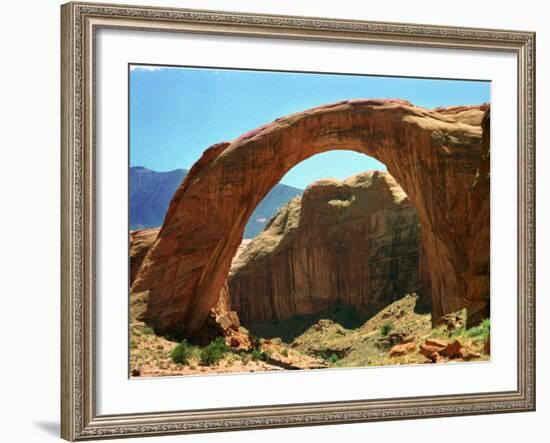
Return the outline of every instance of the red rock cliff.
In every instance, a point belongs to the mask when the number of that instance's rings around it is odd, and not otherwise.
[[[145,229],[134,231],[130,233],[130,249],[129,253],[130,257],[130,286],[134,281],[137,273],[146,254],[157,238],[160,228],[151,228],[149,229]]]
[[[352,305],[365,315],[373,315],[405,294],[415,292],[424,296],[424,301],[430,302],[429,288],[421,286],[429,281],[429,275],[420,276],[421,268],[421,245],[420,226],[415,208],[394,179],[387,172],[369,171],[349,178],[344,181],[322,180],[309,185],[302,198],[298,197],[290,201],[271,221],[264,231],[249,243],[232,265],[228,280],[231,305],[244,324],[286,319],[292,315],[312,313],[340,304]]]

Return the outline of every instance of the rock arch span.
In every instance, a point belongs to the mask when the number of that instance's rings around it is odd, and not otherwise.
[[[472,205],[490,197],[477,191],[475,200],[472,194],[483,152],[481,119],[488,106],[462,107],[429,110],[415,106],[405,100],[381,100],[364,99],[345,101],[318,107],[284,117],[247,133],[229,143],[220,143],[209,148],[192,168],[172,199],[164,223],[157,240],[145,257],[131,289],[132,293],[148,291],[148,304],[142,319],[162,334],[183,327],[183,334],[191,338],[199,331],[219,297],[247,221],[254,209],[269,191],[293,166],[311,156],[328,150],[345,149],[367,154],[382,162],[405,191],[417,209],[432,282],[433,319],[462,308],[475,305],[477,311],[469,319],[475,322],[488,315],[488,298],[483,284],[490,277],[477,270],[475,287],[468,284],[472,270],[472,243],[481,233],[472,231],[478,212]],[[477,229],[486,229],[488,242],[489,223],[476,222]]]

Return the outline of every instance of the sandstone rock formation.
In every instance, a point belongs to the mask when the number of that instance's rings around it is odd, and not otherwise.
[[[242,350],[251,350],[253,345],[252,339],[248,333],[240,330],[240,320],[236,312],[231,310],[231,306],[228,291],[226,283],[222,288],[219,299],[216,304],[211,310],[206,321],[200,330],[194,336],[195,341],[201,344],[207,344],[217,337],[220,336],[224,337],[228,346]]]
[[[151,228],[130,232],[129,251],[129,284],[132,285],[134,281],[145,256],[158,237],[159,228]],[[148,299],[148,291],[139,292],[131,291],[130,298],[130,317],[132,321],[143,315],[146,310]]]
[[[395,357],[404,355],[415,350],[417,345],[413,342],[409,342],[407,343],[406,343],[395,345],[390,349],[389,354],[390,357]]]
[[[207,343],[218,336],[226,337],[228,344],[234,348],[245,349],[249,349],[252,345],[249,336],[239,331],[240,321],[236,312],[231,309],[227,285],[223,285],[221,292],[217,302],[212,308],[204,325],[196,335],[197,341],[201,343]],[[132,283],[147,252],[154,243],[159,233],[160,229],[156,228],[152,228],[130,232],[130,284]],[[133,319],[143,314],[147,301],[148,293],[131,293],[130,310]],[[238,259],[239,255],[246,247],[250,240],[244,240],[235,258]]]
[[[130,246],[129,250],[130,262],[130,285],[133,283],[143,260],[146,254],[157,238],[160,228],[152,228],[148,229],[144,229],[130,232]]]
[[[486,300],[477,298],[480,294],[469,287],[466,281],[473,265],[470,253],[475,237],[472,226],[478,211],[473,212],[469,201],[482,153],[482,127],[478,124],[487,106],[442,110],[427,110],[402,100],[364,100],[345,101],[319,107],[284,117],[245,134],[230,143],[220,143],[206,150],[175,193],[157,240],[147,254],[132,286],[132,292],[148,292],[147,310],[141,318],[161,333],[184,325],[187,336],[193,336],[200,330],[218,299],[247,221],[259,202],[290,168],[312,155],[333,149],[348,149],[367,154],[381,161],[407,194],[418,212],[432,287],[433,320],[467,306],[476,306],[476,310],[483,311]]]
[[[350,177],[344,181],[322,180],[309,185],[302,198],[298,197],[290,201],[271,221],[261,234],[250,242],[233,262],[228,279],[231,305],[245,325],[284,319],[294,315],[310,314],[340,304],[353,305],[364,315],[371,316],[407,293],[415,292],[425,297],[427,305],[430,300],[429,288],[422,288],[422,283],[430,277],[420,278],[421,239],[419,222],[415,208],[391,175],[385,172],[370,171]]]
[[[490,111],[485,114],[482,124],[483,131],[481,163],[478,168],[472,190],[469,195],[468,206],[469,211],[472,215],[469,234],[471,241],[468,251],[469,261],[469,272],[465,278],[469,300],[467,321],[468,327],[479,324],[482,320],[490,317],[490,221]]]
[[[446,361],[445,357],[449,359],[457,359],[459,358],[466,361],[473,359],[479,358],[480,354],[467,347],[462,345],[458,339],[451,342],[437,339],[426,339],[424,344],[421,345],[419,352],[432,362],[437,363],[442,363]]]

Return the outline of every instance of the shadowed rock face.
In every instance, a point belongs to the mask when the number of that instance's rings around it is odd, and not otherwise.
[[[468,251],[470,264],[469,273],[466,278],[470,303],[468,307],[468,325],[475,325],[490,316],[490,199],[490,113],[488,110],[482,122],[483,133],[481,162],[468,200],[469,212],[473,214],[470,226],[471,245]]]
[[[243,135],[230,143],[220,143],[206,150],[175,193],[158,238],[144,260],[132,287],[133,292],[148,291],[148,304],[142,319],[162,333],[183,325],[187,336],[192,337],[202,327],[219,296],[248,219],[259,202],[290,168],[312,155],[334,149],[347,149],[367,154],[384,163],[416,208],[420,222],[432,287],[433,321],[443,315],[483,301],[475,299],[466,282],[471,268],[470,252],[474,239],[472,224],[474,217],[469,201],[482,153],[482,131],[480,123],[485,107],[427,110],[401,100],[353,100],[322,106],[282,118]]]
[[[415,292],[426,297],[425,304],[429,304],[429,288],[422,285],[429,281],[429,274],[420,279],[421,269],[427,272],[420,264],[421,250],[420,224],[415,209],[401,188],[387,172],[370,171],[349,178],[344,181],[322,180],[309,185],[302,198],[294,198],[279,212],[262,233],[248,244],[243,251],[233,262],[228,280],[231,305],[245,324],[282,320],[294,315],[310,314],[339,304],[354,305],[362,314],[372,316],[405,294]]]

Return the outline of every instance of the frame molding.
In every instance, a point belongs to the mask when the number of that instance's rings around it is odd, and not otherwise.
[[[61,289],[61,436],[70,441],[103,438],[266,428],[527,411],[535,411],[535,34],[531,32],[466,28],[258,14],[72,2],[61,6],[61,152]],[[95,411],[95,176],[94,163],[95,141],[95,96],[94,49],[95,31],[100,28],[297,39],[505,51],[517,54],[518,60],[518,379],[517,391],[457,395],[251,407],[98,416]]]

